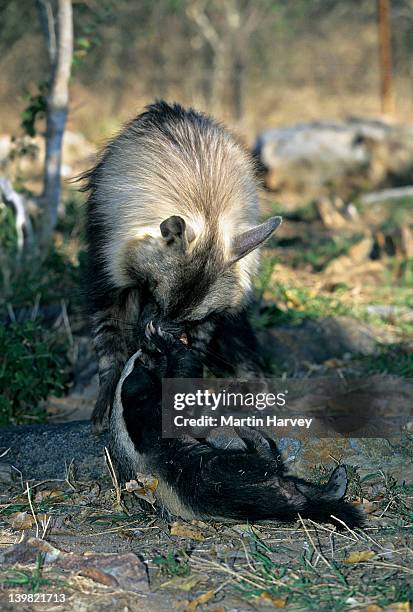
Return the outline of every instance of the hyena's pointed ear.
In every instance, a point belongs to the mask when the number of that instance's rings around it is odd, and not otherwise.
[[[166,243],[185,250],[188,244],[194,237],[191,228],[187,227],[184,219],[179,216],[173,215],[163,221],[160,225],[161,234]]]
[[[232,243],[232,248],[233,260],[234,262],[245,256],[256,248],[271,236],[276,229],[278,228],[282,221],[282,217],[273,217],[265,222],[235,237]]]

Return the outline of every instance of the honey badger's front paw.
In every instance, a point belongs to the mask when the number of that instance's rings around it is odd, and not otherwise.
[[[173,335],[168,332],[164,331],[160,326],[155,326],[151,320],[146,326],[145,331],[145,335],[147,343],[147,347],[151,349],[155,349],[157,352],[165,354],[170,352],[179,345],[179,341]]]
[[[149,354],[153,363],[151,369],[156,371],[161,378],[202,378],[203,372],[203,366],[201,361],[197,355],[189,348],[186,334],[179,337],[168,332],[150,322],[146,327],[145,331],[146,341],[143,350]]]

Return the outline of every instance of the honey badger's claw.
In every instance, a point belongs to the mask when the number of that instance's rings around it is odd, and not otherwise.
[[[155,326],[151,320],[145,327],[145,337],[158,352],[163,352],[169,349],[175,340],[173,336],[169,333],[162,330],[160,326],[155,327]]]
[[[146,325],[145,330],[145,335],[148,340],[151,340],[151,336],[156,333],[156,329],[155,328],[152,321],[151,321]]]

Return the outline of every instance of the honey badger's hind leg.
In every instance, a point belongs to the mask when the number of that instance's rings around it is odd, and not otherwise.
[[[362,513],[355,507],[343,501],[347,489],[348,481],[346,468],[342,465],[335,468],[326,484],[320,485],[309,482],[303,479],[285,474],[286,470],[280,453],[274,440],[262,432],[251,428],[239,427],[235,430],[243,440],[250,452],[254,451],[264,459],[270,459],[277,462],[277,473],[287,481],[294,483],[295,487],[306,499],[306,506],[303,510],[304,516],[322,521],[329,521],[334,523],[340,528],[344,527],[340,520],[351,526],[361,526],[364,521]],[[338,521],[332,520],[331,515],[337,516]]]

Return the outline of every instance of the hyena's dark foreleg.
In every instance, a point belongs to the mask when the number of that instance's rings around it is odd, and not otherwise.
[[[246,311],[233,316],[222,316],[217,319],[213,333],[207,349],[208,365],[214,373],[218,372],[241,378],[262,378],[264,374],[264,365],[258,341],[250,322]]]
[[[100,433],[104,430],[106,418],[110,413],[116,387],[123,368],[129,356],[125,340],[125,331],[115,317],[113,317],[111,312],[106,311],[95,315],[92,329],[93,341],[98,359],[99,383],[99,388],[98,395],[92,415],[92,428],[95,433]]]

